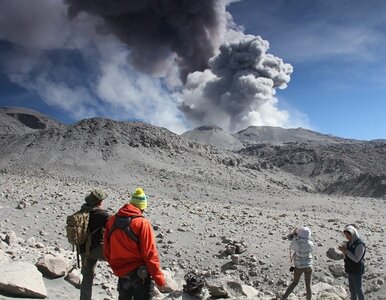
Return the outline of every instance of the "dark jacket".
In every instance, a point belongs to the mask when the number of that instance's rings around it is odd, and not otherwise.
[[[91,235],[91,242],[90,249],[93,249],[103,244],[103,230],[106,226],[107,221],[110,216],[108,212],[102,208],[89,206],[85,203],[82,207],[82,209],[86,209],[90,211],[89,223],[88,228]],[[82,253],[86,252],[86,248],[84,244],[80,248],[80,252]]]
[[[345,272],[350,274],[357,273],[364,273],[365,268],[364,263],[364,257],[366,252],[366,248],[365,243],[361,240],[358,232],[355,227],[349,225],[345,227],[345,230],[350,232],[352,237],[352,242],[347,242],[346,246],[348,251],[347,252],[344,259]]]
[[[348,256],[347,254],[344,259],[345,272],[350,274],[357,273],[364,273],[364,269],[365,269],[364,265],[364,261],[363,259],[365,254],[365,249],[362,256],[359,261],[355,261]],[[356,253],[356,247],[361,246],[365,248],[365,245],[362,240],[358,238],[352,243],[347,243],[347,250],[352,254],[350,255],[355,255]]]

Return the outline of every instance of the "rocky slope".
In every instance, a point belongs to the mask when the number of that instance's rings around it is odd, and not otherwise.
[[[35,131],[36,130],[42,130],[52,128],[59,128],[64,126],[63,124],[36,111],[30,109],[15,107],[0,107],[0,134],[22,134]]]
[[[172,278],[171,283],[178,292],[168,295],[158,295],[156,299],[194,299],[181,292],[184,274],[193,269],[206,278],[207,288],[201,299],[217,298],[244,299],[273,299],[284,291],[291,279],[292,273],[288,272],[290,264],[288,256],[289,241],[286,236],[298,225],[305,225],[311,228],[316,249],[314,255],[313,289],[314,299],[346,299],[347,281],[342,270],[343,262],[327,259],[325,252],[331,247],[335,247],[343,241],[342,229],[346,223],[356,223],[367,244],[365,287],[368,299],[385,299],[385,272],[383,267],[386,259],[384,235],[386,222],[383,217],[386,212],[385,203],[369,198],[365,200],[358,198],[319,196],[306,193],[261,193],[251,189],[245,198],[246,191],[238,190],[232,195],[232,186],[212,187],[211,191],[221,198],[215,198],[212,194],[202,198],[200,189],[195,188],[190,195],[175,194],[173,198],[169,196],[174,188],[160,182],[143,186],[150,196],[149,205],[146,215],[153,224],[163,267]],[[75,271],[71,271],[76,262],[74,255],[66,240],[64,228],[66,216],[78,208],[82,203],[87,191],[97,186],[106,190],[109,196],[105,205],[112,214],[128,200],[128,195],[136,185],[106,183],[48,175],[40,170],[31,174],[3,171],[0,178],[0,212],[1,216],[0,249],[0,284],[12,270],[17,271],[17,261],[37,266],[45,276],[43,280],[48,299],[73,299],[78,297],[79,291],[66,280],[76,285],[80,275]],[[105,263],[100,263],[95,281],[93,299],[117,299],[116,287],[117,279]],[[290,299],[304,299],[304,287],[302,282]],[[150,172],[143,172],[140,178],[146,182],[156,178]],[[16,299],[3,295],[1,299]],[[46,269],[55,270],[55,276]],[[1,270],[8,270],[5,275]]]
[[[256,169],[260,167],[260,163],[255,160],[251,169],[240,154],[220,150],[214,147],[187,140],[167,130],[138,122],[120,122],[99,118],[85,120],[64,128],[55,128],[22,135],[0,135],[0,167],[9,170],[31,170],[41,169],[51,174],[57,174],[85,178],[97,178],[113,183],[130,182],[135,183],[137,178],[144,172],[151,172],[157,181],[163,181],[172,186],[177,185],[180,192],[189,194],[190,185],[202,186],[202,196],[206,195],[213,185],[220,186],[225,184],[247,190],[256,187],[265,191],[269,185],[278,189],[298,189],[306,185],[311,189],[307,180],[299,179],[289,174],[283,174],[278,170],[266,168]]]
[[[310,180],[313,186],[311,190],[323,193],[382,198],[386,196],[386,141],[381,139],[368,142],[345,139],[300,128],[294,129],[287,129],[276,127],[263,126],[259,127],[250,127],[231,136],[218,127],[204,126],[183,134],[184,137],[203,143],[207,143],[222,149],[236,150],[240,148],[237,152],[242,155],[244,161],[249,161],[248,166],[253,169],[256,163],[258,169],[262,166],[274,166],[285,172]],[[236,138],[246,147],[233,147]]]
[[[261,144],[265,144],[282,145],[286,143],[299,142],[306,142],[323,143],[321,144],[330,143],[339,143],[343,142],[347,143],[351,141],[351,140],[341,138],[330,135],[320,133],[306,129],[300,128],[295,128],[285,129],[280,127],[266,126],[251,126],[232,135],[235,137],[245,145]]]
[[[212,145],[217,147],[221,149],[225,149],[235,151],[242,149],[244,147],[242,142],[225,131],[217,126],[213,125],[205,125],[207,126],[202,126],[186,132],[181,135],[182,137],[202,143]]]
[[[118,122],[101,118],[92,118],[67,126],[59,126],[18,134],[0,134],[0,291],[4,291],[3,279],[20,271],[20,262],[30,264],[21,266],[31,271],[31,276],[40,275],[32,270],[35,263],[45,276],[43,280],[47,299],[73,299],[78,297],[79,290],[63,279],[69,274],[78,276],[71,270],[76,261],[66,240],[64,228],[66,216],[79,208],[87,192],[96,186],[105,189],[109,195],[106,205],[112,214],[128,200],[129,194],[138,186],[143,187],[151,199],[146,214],[154,226],[163,268],[167,269],[176,292],[169,295],[158,295],[156,299],[192,299],[181,292],[184,274],[193,269],[206,278],[207,286],[201,298],[260,299],[272,299],[283,292],[290,281],[287,234],[296,226],[305,225],[311,228],[315,245],[313,284],[314,299],[345,299],[347,288],[341,262],[328,259],[325,254],[328,249],[341,243],[343,238],[341,231],[345,224],[356,223],[368,246],[365,285],[368,299],[385,299],[385,228],[386,205],[382,199],[349,197],[340,195],[323,195],[314,192],[321,190],[329,193],[325,184],[334,173],[336,152],[342,152],[338,158],[344,160],[340,173],[355,172],[367,165],[366,157],[373,157],[374,162],[365,170],[381,172],[384,160],[383,143],[349,148],[328,145],[323,147],[299,144],[279,146],[267,145],[251,146],[237,153],[185,139],[165,129],[138,122]],[[95,281],[94,298],[98,300],[117,298],[116,278],[105,263],[100,263]],[[53,260],[59,271],[58,278],[52,279],[42,265],[50,265]],[[299,285],[291,299],[304,299],[304,286]],[[362,161],[351,169],[346,168],[359,154]],[[297,166],[303,166],[308,173],[305,177]],[[351,178],[345,176],[334,178],[335,182]],[[5,294],[1,299],[15,299]],[[39,293],[45,294],[40,282]],[[317,176],[327,181],[317,182]]]
[[[311,179],[314,183],[317,190],[323,193],[383,198],[386,196],[386,142],[378,141],[373,142],[339,143],[330,143],[326,144],[314,143],[291,143],[286,145],[276,146],[266,144],[254,145],[241,150],[239,153],[250,156],[254,159],[263,159],[267,162],[285,171],[297,176]]]

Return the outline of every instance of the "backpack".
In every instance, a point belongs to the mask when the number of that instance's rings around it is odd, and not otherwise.
[[[90,234],[88,229],[89,219],[90,214],[88,210],[82,209],[68,216],[66,222],[66,230],[68,242],[73,246],[73,252],[76,248],[77,256],[77,264],[80,268],[79,257],[79,251],[81,245],[86,245],[86,252],[88,255],[90,239]]]
[[[183,291],[191,296],[195,296],[199,294],[202,290],[206,283],[204,278],[200,275],[193,271],[189,271],[184,277],[186,284],[183,285]]]
[[[69,243],[74,247],[78,247],[86,243],[89,236],[88,228],[89,220],[89,211],[85,210],[80,210],[67,217],[66,226],[67,238]]]
[[[130,225],[131,221],[136,218],[143,218],[143,216],[142,215],[127,217],[121,217],[117,215],[115,217],[114,223],[111,228],[108,234],[108,238],[110,238],[111,234],[117,229],[125,230],[124,231],[127,236],[138,244],[139,244],[139,237],[131,230]]]

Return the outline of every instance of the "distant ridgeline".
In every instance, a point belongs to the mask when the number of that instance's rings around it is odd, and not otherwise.
[[[47,169],[54,165],[58,170],[70,166],[77,171],[78,176],[87,176],[98,159],[106,163],[100,172],[112,172],[109,162],[118,162],[123,159],[126,164],[134,163],[139,164],[136,156],[123,157],[123,153],[143,147],[150,158],[148,164],[160,155],[166,160],[179,155],[188,158],[197,156],[211,164],[211,168],[215,168],[214,163],[228,166],[230,171],[236,174],[244,169],[249,169],[259,172],[277,170],[287,173],[299,180],[299,190],[331,194],[382,198],[386,198],[386,140],[360,141],[340,138],[300,128],[292,129],[264,126],[253,126],[233,134],[229,133],[214,125],[205,125],[184,133],[180,136],[165,129],[140,122],[120,122],[102,118],[86,119],[71,125],[64,125],[38,112],[22,108],[0,108],[0,167],[7,170],[30,169],[41,167]],[[186,166],[172,163],[182,173]],[[301,183],[305,180],[311,184],[307,186]],[[141,150],[141,156],[146,154]]]

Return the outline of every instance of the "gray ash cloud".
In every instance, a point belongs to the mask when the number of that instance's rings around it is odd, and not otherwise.
[[[283,60],[268,53],[269,43],[258,36],[245,35],[238,39],[220,46],[220,53],[211,59],[209,63],[211,69],[204,72],[197,72],[190,75],[183,93],[183,100],[181,108],[192,123],[197,124],[214,123],[225,129],[233,131],[243,129],[250,125],[261,125],[268,124],[275,125],[280,122],[285,122],[288,117],[285,112],[278,110],[276,106],[277,100],[274,96],[277,88],[285,88],[290,79],[293,69],[291,65],[283,62]]]
[[[223,35],[226,22],[226,16],[225,9],[226,1],[220,0],[131,0],[122,1],[101,0],[66,0],[69,6],[69,13],[73,17],[83,11],[103,18],[109,30],[130,47],[131,52],[130,61],[136,68],[148,73],[159,73],[166,60],[176,54],[175,61],[179,66],[181,78],[184,80],[189,73],[207,68],[209,58],[213,56]]]
[[[181,133],[190,128],[210,123],[232,131],[243,129],[251,125],[299,126],[299,123],[289,124],[290,117],[288,112],[278,108],[278,100],[275,96],[276,89],[285,88],[290,79],[292,67],[279,58],[267,53],[270,44],[259,36],[245,35],[226,9],[231,0],[120,0],[37,0],[34,6],[25,5],[27,0],[0,1],[0,43],[6,43],[8,47],[0,49],[0,65],[5,75],[14,83],[37,95],[48,105],[58,107],[75,119],[101,115],[119,119],[138,119]]]

